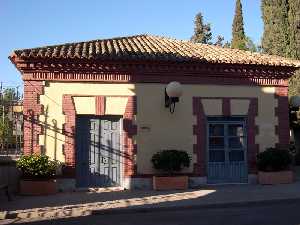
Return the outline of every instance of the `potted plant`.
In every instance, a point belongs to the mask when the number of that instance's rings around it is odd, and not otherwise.
[[[151,161],[155,169],[164,172],[161,174],[153,177],[153,189],[156,190],[182,189],[188,189],[188,176],[181,175],[177,172],[179,172],[185,167],[189,167],[191,159],[187,152],[178,150],[163,150],[154,154]]]
[[[269,148],[265,150],[267,151],[262,152],[257,155],[257,164],[259,172],[258,173],[258,180],[260,184],[277,184],[292,183],[294,178],[293,173],[291,169],[292,158],[288,150],[282,149],[273,148]]]
[[[21,156],[17,163],[17,168],[21,170],[22,174],[20,182],[20,193],[26,195],[40,195],[53,194],[57,192],[57,184],[55,178],[56,171],[59,164],[57,161],[53,161],[49,159],[49,157],[45,155],[40,155],[34,154],[32,155],[25,155]]]

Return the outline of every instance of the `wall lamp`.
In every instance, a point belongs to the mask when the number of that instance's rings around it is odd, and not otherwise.
[[[165,107],[169,109],[171,113],[174,113],[175,109],[175,106],[176,102],[179,102],[179,98],[182,94],[182,87],[180,83],[176,81],[172,81],[166,86],[165,91]]]

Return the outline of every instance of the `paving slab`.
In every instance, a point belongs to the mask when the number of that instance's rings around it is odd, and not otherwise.
[[[292,184],[278,185],[231,185],[209,186],[204,186],[198,189],[192,189],[181,191],[146,191],[138,190],[134,191],[115,189],[95,189],[89,192],[83,191],[78,192],[60,193],[49,196],[16,196],[13,201],[9,202],[1,199],[0,204],[0,212],[1,224],[15,223],[73,217],[86,216],[94,214],[109,213],[118,213],[145,212],[159,210],[166,210],[183,209],[239,206],[247,204],[262,204],[270,202],[291,201],[300,201],[300,181]]]

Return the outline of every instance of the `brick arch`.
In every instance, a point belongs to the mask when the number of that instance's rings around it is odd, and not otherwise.
[[[134,123],[134,118],[137,113],[137,105],[136,96],[117,96],[127,98],[127,102],[123,116],[123,146],[124,152],[126,156],[124,160],[124,176],[129,177],[137,174],[135,159],[135,155],[137,154],[137,146],[134,140],[133,136],[137,134],[137,127]],[[76,159],[75,154],[76,150],[75,148],[76,126],[76,111],[74,102],[72,97],[80,97],[77,95],[63,95],[63,99],[62,104],[63,112],[65,116],[65,123],[63,126],[63,131],[65,135],[65,143],[63,148],[64,150],[66,167],[64,171],[65,176],[75,177],[75,171]],[[105,115],[105,106],[106,96],[90,96],[95,98],[96,101],[95,108],[96,115]]]

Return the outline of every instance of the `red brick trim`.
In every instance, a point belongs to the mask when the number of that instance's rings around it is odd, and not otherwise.
[[[201,100],[201,97],[193,97],[193,114],[194,116],[195,114],[197,123],[193,127],[193,134],[196,135],[196,144],[193,145],[193,150],[194,154],[196,154],[197,158],[197,162],[195,163],[194,164],[193,169],[193,173],[196,175],[201,176],[205,176],[206,174],[206,118],[205,114]]]
[[[94,75],[101,75],[110,76],[116,74],[133,75],[137,78],[146,78],[145,76],[150,77],[152,80],[154,74],[158,81],[167,77],[173,76],[173,80],[176,73],[179,77],[194,76],[194,78],[187,78],[191,80],[197,77],[209,77],[213,80],[218,77],[227,78],[233,78],[242,77],[246,80],[251,77],[255,84],[257,79],[266,78],[265,84],[274,85],[282,80],[286,80],[293,75],[296,68],[287,66],[254,65],[252,64],[237,64],[217,63],[193,61],[189,62],[180,62],[141,60],[124,60],[120,61],[91,59],[35,59],[22,59],[18,57],[11,58],[11,60],[18,69],[19,71],[28,73],[39,72],[42,80],[62,79],[61,74],[68,74],[64,79],[83,79],[79,77],[83,75],[88,79],[93,79]],[[51,74],[45,75],[45,74],[50,72]]]
[[[137,175],[137,167],[135,159],[137,152],[137,146],[134,141],[133,136],[137,134],[137,127],[134,123],[135,116],[137,112],[137,105],[136,96],[119,96],[122,97],[127,98],[127,102],[125,110],[123,117],[123,139],[124,161],[124,177]],[[75,105],[73,99],[74,96],[78,97],[84,95],[63,95],[63,111],[66,117],[64,126],[64,130],[66,138],[65,140],[64,149],[66,159],[66,163],[65,176],[75,177],[75,171],[76,159],[75,155],[76,149],[75,150],[76,124],[76,116]],[[105,115],[104,105],[106,96],[94,96],[96,98],[96,104],[95,104],[97,115]],[[94,97],[93,96],[89,95],[90,97]]]
[[[258,133],[259,129],[258,128],[255,124],[255,118],[258,114],[258,99],[256,98],[250,98],[249,109],[248,107],[247,124],[247,138],[248,136],[247,143],[247,151],[248,169],[248,173],[250,174],[257,173],[256,160],[256,156],[259,151],[259,145],[255,143],[255,137]]]
[[[137,103],[136,96],[129,96],[128,99],[126,106],[125,112],[123,116],[123,143],[125,155],[126,155],[125,160],[124,175],[125,177],[137,174],[137,166],[135,161],[135,157],[137,153],[137,146],[133,138],[133,136],[137,134],[137,127],[134,123],[134,118],[137,113]]]
[[[204,99],[222,99],[223,116],[227,116],[230,115],[230,110],[228,110],[228,106],[230,109],[230,99],[245,99],[250,100],[248,112],[246,120],[247,120],[247,130],[248,134],[247,151],[247,156],[249,173],[256,173],[257,170],[256,165],[256,156],[259,149],[259,145],[255,143],[255,135],[257,135],[259,131],[255,123],[255,118],[258,114],[258,98],[236,97],[231,98],[219,97],[193,97],[193,113],[196,117],[197,123],[193,127],[193,133],[196,137],[196,144],[194,144],[194,152],[197,156],[197,163],[194,164],[194,168],[193,172],[195,176],[206,176],[206,160],[207,148],[206,144],[207,134],[207,122],[205,112],[202,105],[201,100]]]
[[[180,82],[183,84],[201,84],[206,85],[210,84],[215,85],[240,85],[263,86],[288,86],[287,80],[289,76],[286,78],[262,77],[250,76],[244,76],[238,75],[234,76],[227,74],[210,74],[212,75],[204,74],[203,75],[196,73],[186,73],[179,71],[175,71],[171,74],[167,71],[146,73],[143,71],[139,71],[139,73],[121,73],[118,71],[114,72],[96,73],[98,72],[88,73],[82,73],[74,71],[69,73],[45,72],[39,72],[33,71],[24,73],[22,77],[24,81],[25,80],[46,80],[61,81],[70,82],[74,81],[95,82],[122,83],[161,83],[165,84],[175,80]],[[266,72],[262,72],[263,75]]]
[[[39,135],[42,134],[42,126],[39,122],[39,115],[43,114],[43,108],[40,103],[39,96],[44,94],[44,86],[43,81],[24,81],[24,97],[23,104],[24,126],[24,154],[26,155],[34,153],[41,154],[41,148],[39,144]]]
[[[231,111],[230,98],[223,98],[222,101],[222,114],[225,116],[229,116],[231,115]]]
[[[96,96],[95,103],[96,101],[96,115],[105,115],[105,107],[106,101],[105,103],[106,99],[105,96]]]
[[[275,90],[275,97],[277,100],[277,106],[275,109],[275,114],[278,118],[278,126],[275,127],[275,132],[278,136],[278,143],[276,143],[276,147],[285,149],[288,148],[289,144],[290,137],[289,118],[288,97],[288,88],[286,87],[276,87]]]
[[[63,113],[65,114],[65,123],[63,126],[63,132],[65,136],[65,143],[63,147],[65,158],[66,169],[64,171],[64,175],[67,176],[71,176],[71,177],[75,176],[75,135],[76,115],[75,106],[72,95],[63,95],[62,106]]]

